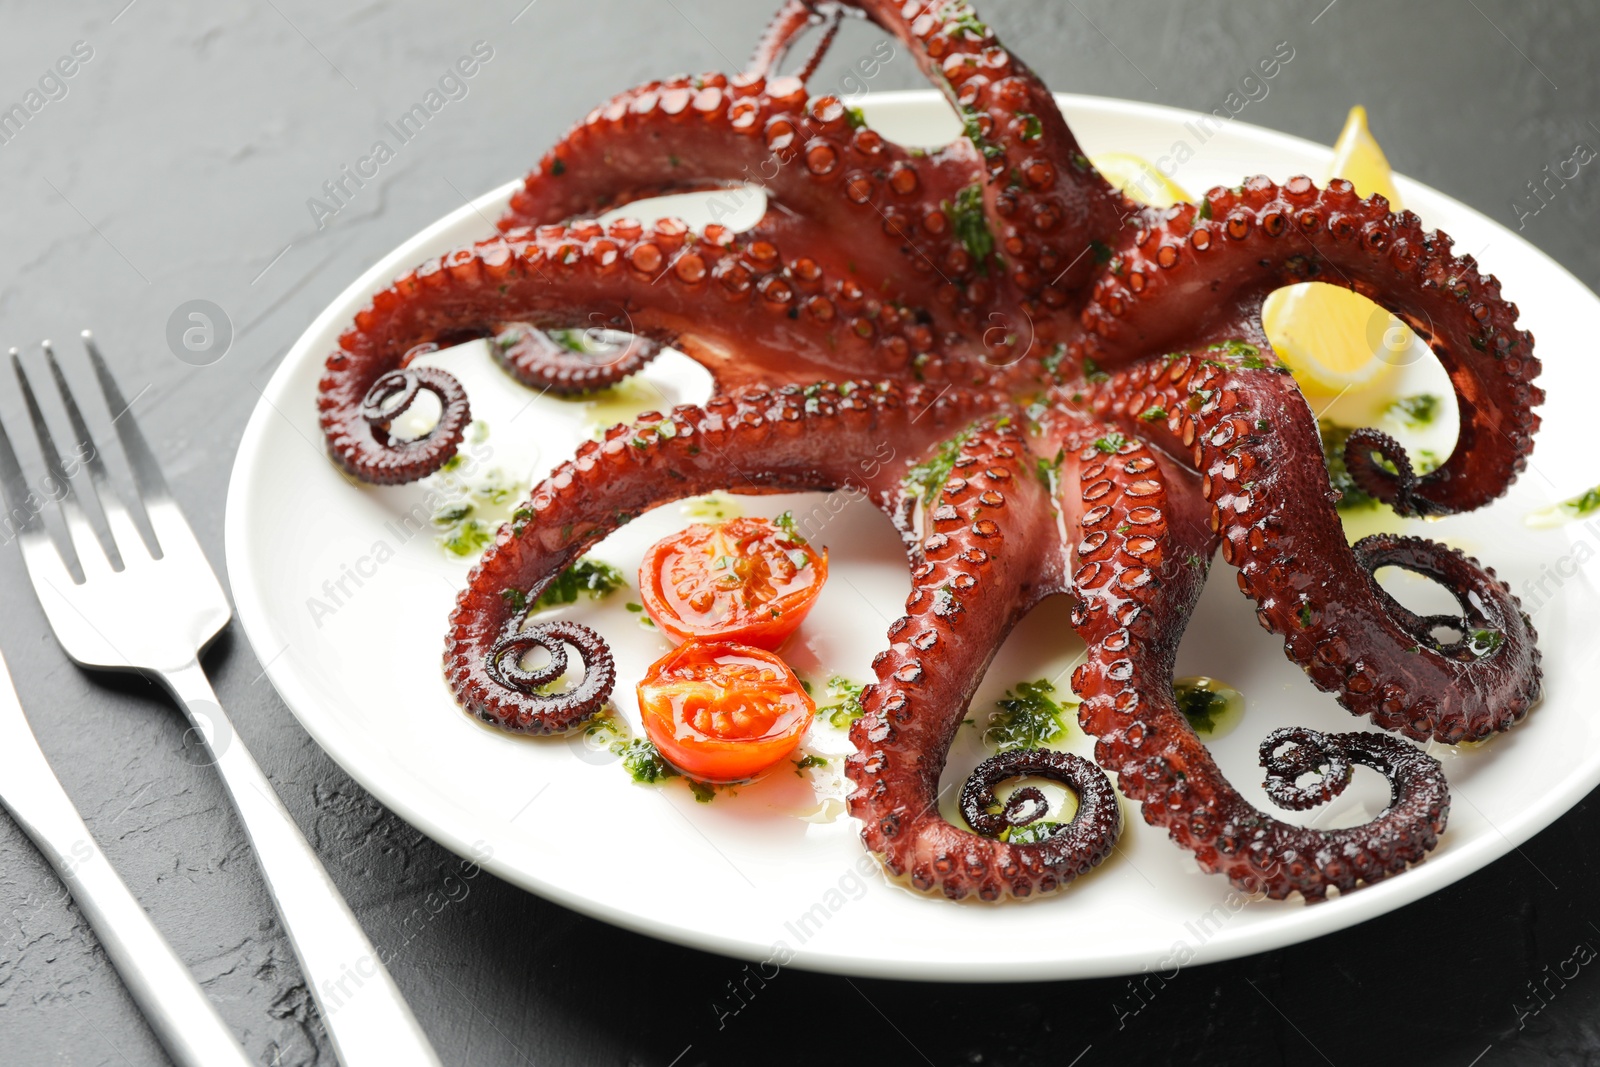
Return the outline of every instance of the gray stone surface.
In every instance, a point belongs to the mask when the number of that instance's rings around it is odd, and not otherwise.
[[[737,67],[776,0],[611,0],[326,4],[297,0],[105,0],[75,5],[0,2],[0,104],[10,105],[79,40],[94,54],[0,153],[0,342],[22,344],[96,328],[212,558],[220,565],[224,490],[242,426],[271,370],[313,315],[379,254],[471,196],[519,174],[592,103],[652,74]],[[251,648],[230,635],[208,662],[225,705],[376,942],[392,949],[394,973],[447,1064],[842,1062],[942,1063],[1305,1062],[1571,1063],[1600,1061],[1600,978],[1563,962],[1600,933],[1590,922],[1600,878],[1586,860],[1600,822],[1592,798],[1516,852],[1442,893],[1353,930],[1264,956],[1184,972],[1141,1002],[1121,980],[992,987],[930,986],[785,973],[721,1019],[741,964],[620,932],[480,875],[442,911],[436,901],[459,861],[383,809],[314,746],[269,686]],[[1298,56],[1247,120],[1315,139],[1332,139],[1351,103],[1365,102],[1394,165],[1515,227],[1525,183],[1584,143],[1600,144],[1599,7],[1574,2],[1324,0],[1134,3],[1091,0],[986,0],[983,13],[1056,88],[1210,110],[1276,41],[1291,40]],[[143,681],[85,677],[51,639],[13,550],[0,551],[0,640],[46,751],[118,868],[262,1065],[334,1062],[252,858],[215,777],[185,745],[179,716]],[[142,1065],[166,1062],[79,914],[14,824],[0,817],[0,1064]],[[304,203],[478,39],[496,50],[481,74],[351,204],[319,230]],[[1600,281],[1600,179],[1587,169],[1526,222],[1525,234],[1591,286]],[[174,359],[163,340],[170,312],[197,297],[225,307],[236,331],[226,359],[200,368]],[[822,76],[830,85],[873,38],[851,25]],[[905,62],[888,67],[873,88],[917,85]],[[21,405],[7,377],[0,411],[15,427]]]

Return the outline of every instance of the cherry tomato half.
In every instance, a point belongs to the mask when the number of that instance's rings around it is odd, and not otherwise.
[[[820,553],[772,521],[760,518],[738,518],[719,524],[694,524],[654,545],[646,554],[638,574],[643,606],[660,629],[677,643],[693,638],[708,638],[774,649],[798,627],[815,602],[827,575],[827,553]]]
[[[815,705],[790,668],[772,652],[750,646],[689,640],[652,665],[637,689],[644,730],[663,756],[686,775],[707,782],[733,782],[755,777],[794,752],[814,716]]]

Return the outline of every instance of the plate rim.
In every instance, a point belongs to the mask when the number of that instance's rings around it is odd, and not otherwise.
[[[1310,941],[1398,909],[1448,887],[1506,855],[1568,812],[1600,783],[1599,750],[1577,766],[1556,789],[1485,834],[1380,883],[1297,912],[1290,921],[1222,930],[1195,948],[1184,966],[1218,962]],[[452,802],[427,808],[411,804],[392,774],[379,773],[379,758],[330,718],[315,714],[318,697],[276,658],[262,669],[301,727],[336,764],[391,811],[449,851],[471,860],[513,885],[578,912],[648,936],[737,959],[769,959],[772,947],[707,930],[663,924],[628,910],[594,901],[493,854],[485,855],[441,813],[460,807]],[[245,566],[253,516],[247,483],[250,471],[263,461],[266,431],[292,377],[332,318],[347,319],[353,302],[363,301],[374,289],[420,258],[405,250],[428,243],[474,214],[499,209],[524,179],[518,176],[436,219],[379,257],[317,314],[280,359],[247,421],[229,476],[223,535],[226,572],[240,626],[257,657],[280,643],[253,572]],[[1125,954],[1104,953],[1039,961],[962,964],[959,978],[923,961],[831,951],[801,945],[784,966],[843,975],[931,982],[952,981],[1012,982],[1102,977],[1136,973],[1137,963]],[[1092,95],[1059,93],[1054,96],[1064,112],[1093,111],[1177,122],[1203,114],[1182,108]],[[1396,175],[1399,188],[1419,190],[1508,238],[1600,303],[1580,279],[1525,238],[1469,205],[1418,181]],[[1274,143],[1331,157],[1332,149],[1309,139],[1233,119],[1227,128],[1270,147]],[[943,103],[933,90],[876,91],[862,100],[866,108]]]

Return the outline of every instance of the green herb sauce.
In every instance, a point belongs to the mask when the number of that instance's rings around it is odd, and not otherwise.
[[[1237,690],[1210,677],[1194,676],[1177,679],[1174,685],[1174,695],[1178,708],[1196,732],[1204,736],[1215,738],[1231,730],[1242,716],[1244,707],[1244,696]]]
[[[813,754],[807,754],[800,759],[793,761],[796,768],[797,777],[803,777],[805,769],[816,767],[826,767],[829,761],[824,757]]]
[[[1064,824],[1056,821],[1041,820],[1021,826],[1012,827],[1002,832],[999,838],[1015,845],[1038,843],[1046,840],[1051,836]]]
[[[1036,473],[1053,497],[1057,491],[1059,483],[1060,472],[1065,456],[1064,449],[1059,449],[1052,460],[1041,457],[1036,458]]]
[[[620,756],[623,768],[637,784],[657,784],[675,778],[682,778],[697,802],[708,803],[715,799],[717,787],[709,783],[702,782],[684,775],[667,761],[652,742],[644,738],[615,741],[610,747],[610,751]]]
[[[689,500],[680,505],[682,513],[690,518],[719,521],[739,517],[743,514],[740,503],[729,494],[719,491]]]
[[[1528,515],[1525,521],[1528,526],[1538,528],[1548,528],[1557,526],[1574,519],[1585,517],[1600,510],[1600,485],[1549,507],[1538,510]]]
[[[781,530],[789,541],[799,545],[807,544],[806,538],[800,534],[792,511],[786,510],[773,520],[773,524]],[[805,554],[790,552],[791,560],[798,567],[804,567],[806,560]]]
[[[817,713],[835,728],[847,728],[865,713],[861,700],[865,686],[841,676],[832,676],[826,684],[827,693],[834,703],[818,707]]]
[[[575,603],[582,594],[593,600],[603,599],[627,585],[625,577],[619,569],[606,562],[585,556],[563,571],[545,589],[533,604],[534,611]],[[501,593],[518,611],[527,605],[526,594],[518,590],[507,589]]]
[[[1208,351],[1217,351],[1237,361],[1238,366],[1244,369],[1282,369],[1275,363],[1263,357],[1259,348],[1252,344],[1237,339],[1220,342],[1209,346]]]
[[[983,736],[985,742],[1000,752],[1016,749],[1037,749],[1064,738],[1067,732],[1063,707],[1052,698],[1055,688],[1047,679],[1018,683],[996,702],[996,710],[990,714]]]
[[[1467,645],[1470,651],[1476,656],[1481,658],[1490,654],[1500,648],[1506,638],[1502,631],[1480,629],[1471,631],[1468,635]]]
[[[1435,421],[1440,407],[1440,397],[1432,394],[1418,394],[1397,399],[1388,406],[1388,410],[1402,419],[1407,425],[1420,428],[1429,425]]]
[[[636,783],[655,784],[668,779],[679,776],[679,772],[662,756],[654,744],[647,739],[637,738],[631,740],[615,742],[610,750],[621,757],[623,768]]]
[[[500,468],[491,468],[477,476],[469,469],[474,458],[458,451],[441,469],[422,484],[430,488],[439,502],[430,518],[435,531],[435,541],[447,552],[460,558],[478,554],[492,542],[494,533],[501,523],[523,512],[509,512],[511,504],[525,493],[527,487],[511,481]],[[481,444],[489,438],[488,425],[480,419],[468,424],[465,436],[472,444]]]

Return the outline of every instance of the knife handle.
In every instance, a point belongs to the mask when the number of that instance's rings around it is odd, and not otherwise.
[[[0,700],[0,804],[4,805],[61,877],[166,1051],[180,1067],[252,1067],[250,1061],[205,994],[103,854],[47,762],[19,707]]]

